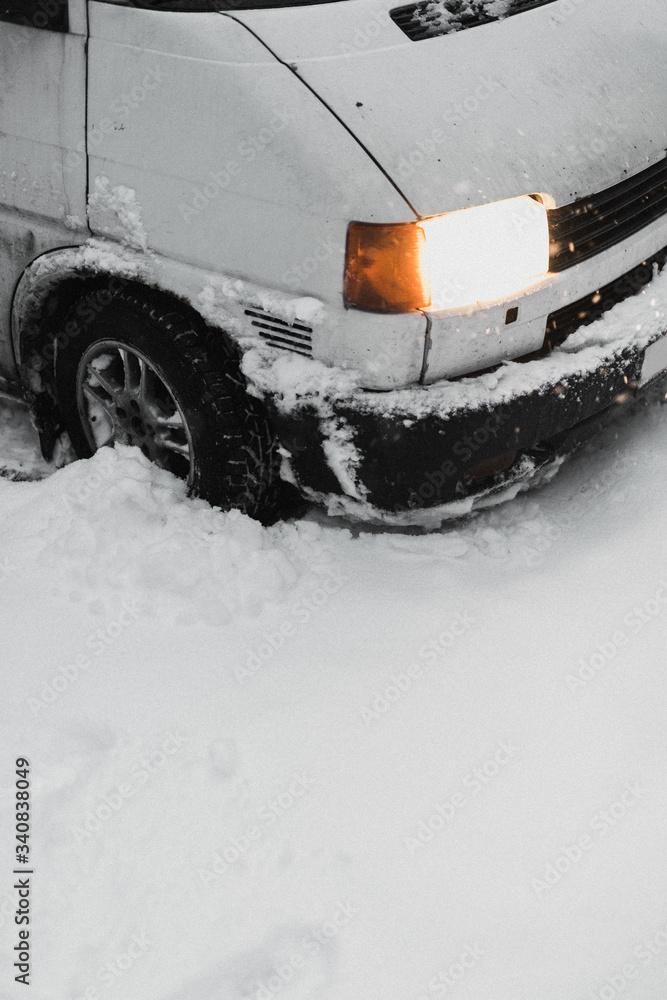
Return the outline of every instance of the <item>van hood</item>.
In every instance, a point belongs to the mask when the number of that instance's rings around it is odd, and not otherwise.
[[[412,40],[389,14],[395,8],[384,0],[341,0],[337,2],[277,9],[236,11],[233,16],[251,30],[323,100],[389,176],[418,216],[427,216],[529,193],[545,194],[548,207],[561,206],[608,187],[663,157],[667,146],[667,0],[555,0],[521,8],[521,13],[495,21],[473,20],[475,27]],[[474,0],[481,7],[491,0]]]

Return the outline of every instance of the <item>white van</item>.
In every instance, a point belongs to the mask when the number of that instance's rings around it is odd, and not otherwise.
[[[82,458],[104,444],[132,444],[214,503],[268,520],[278,515],[284,483],[332,511],[396,523],[419,523],[461,510],[555,462],[594,429],[605,415],[667,370],[667,319],[646,287],[667,259],[667,9],[666,0],[437,0],[392,6],[387,0],[87,0],[0,0],[0,368],[4,390],[23,394],[32,407],[46,456],[67,437]]]

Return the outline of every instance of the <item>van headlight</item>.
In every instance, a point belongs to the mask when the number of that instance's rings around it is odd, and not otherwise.
[[[547,210],[542,202],[531,196],[522,196],[422,220],[417,223],[380,224],[353,222],[348,227],[345,279],[345,300],[347,305],[383,312],[407,312],[424,308],[443,309],[459,308],[514,296],[549,272],[549,232]]]

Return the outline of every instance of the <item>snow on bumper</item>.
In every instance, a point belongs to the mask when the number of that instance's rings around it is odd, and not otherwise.
[[[538,467],[552,463],[586,437],[609,409],[630,399],[641,387],[645,348],[667,333],[667,270],[654,278],[641,293],[617,305],[599,320],[574,332],[562,346],[543,357],[529,362],[509,362],[490,374],[385,392],[371,392],[360,387],[355,373],[331,368],[303,358],[252,351],[244,357],[244,374],[271,406],[286,460],[284,472],[305,494],[326,505],[331,513],[344,513],[365,520],[402,524],[426,524],[465,513],[483,498],[500,490],[517,489]],[[484,476],[484,467],[507,455],[508,470]]]

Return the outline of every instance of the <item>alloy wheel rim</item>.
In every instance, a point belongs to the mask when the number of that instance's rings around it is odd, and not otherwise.
[[[77,375],[77,403],[79,414],[88,443],[93,453],[101,447],[119,444],[137,446],[150,461],[188,481],[192,478],[193,452],[190,430],[181,409],[168,385],[153,363],[140,351],[119,341],[106,340],[93,344],[80,359]]]

